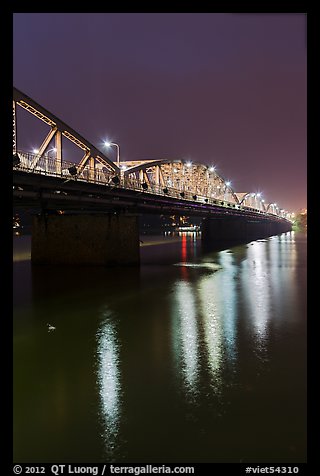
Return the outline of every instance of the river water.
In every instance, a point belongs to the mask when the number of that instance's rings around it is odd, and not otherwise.
[[[290,232],[219,251],[203,252],[199,235],[192,233],[178,236],[142,237],[140,268],[62,267],[30,266],[30,236],[14,237],[13,289],[14,293],[14,461],[37,463],[125,462],[132,463],[263,462],[306,462],[306,262],[307,248],[306,235]],[[48,331],[48,323],[56,328]]]

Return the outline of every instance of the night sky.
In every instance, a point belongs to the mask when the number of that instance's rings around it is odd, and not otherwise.
[[[306,206],[306,15],[301,13],[278,14],[162,13],[76,13],[46,14],[14,13],[14,41],[13,45],[14,85],[68,124],[111,158],[115,159],[115,149],[107,151],[102,144],[105,139],[120,143],[121,160],[180,158],[217,166],[217,172],[230,181],[236,192],[262,192],[266,202],[272,201],[292,212]]]

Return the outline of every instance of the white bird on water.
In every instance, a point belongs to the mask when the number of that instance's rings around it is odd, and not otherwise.
[[[47,323],[48,330],[49,332],[55,330],[56,328],[57,327],[50,325],[52,324]]]

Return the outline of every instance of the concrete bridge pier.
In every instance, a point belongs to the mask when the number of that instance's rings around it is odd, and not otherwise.
[[[219,217],[215,218],[205,218],[202,223],[202,239],[205,243],[213,242],[226,242],[241,241],[245,240],[246,236],[246,225],[245,221],[241,218],[237,217]]]
[[[207,218],[203,220],[202,229],[202,239],[204,244],[208,244],[218,242],[246,242],[279,234],[284,232],[291,231],[292,227],[290,223],[274,221],[262,219],[232,216],[234,217]]]
[[[283,233],[285,232],[292,231],[292,224],[289,222],[277,222],[277,230],[278,230],[277,234]]]
[[[31,259],[33,263],[44,264],[115,265],[138,265],[140,260],[138,216],[119,214],[85,214],[41,214],[33,217]]]
[[[250,219],[246,219],[246,239],[249,240],[261,239],[272,235],[277,233],[273,233],[272,228],[269,222],[265,220]]]

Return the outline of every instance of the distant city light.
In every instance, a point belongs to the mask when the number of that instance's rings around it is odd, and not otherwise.
[[[36,154],[40,153],[39,152],[39,149],[33,149],[33,153]]]
[[[226,184],[227,187],[230,187],[231,186],[231,182],[229,181],[227,181]]]
[[[213,166],[212,165],[209,169],[210,172],[214,172],[215,171],[215,167]]]
[[[256,193],[257,197],[261,198],[259,197],[261,197],[261,193],[257,193],[257,195]]]
[[[192,163],[193,162],[190,161],[186,162],[186,166],[189,167],[193,166],[192,165]]]

